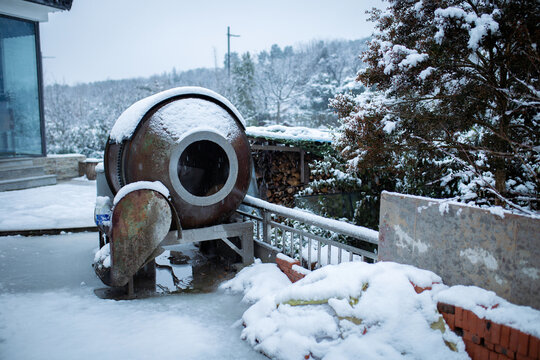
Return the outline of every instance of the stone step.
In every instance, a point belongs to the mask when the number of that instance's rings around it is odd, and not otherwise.
[[[26,178],[45,175],[43,166],[28,166],[24,167],[0,168],[0,181],[4,180],[8,180],[22,178]]]
[[[16,179],[4,180],[0,181],[0,191],[15,190],[19,190],[29,188],[56,184],[56,175],[45,175],[41,176],[37,176]]]
[[[23,167],[33,166],[34,165],[33,160],[32,158],[7,158],[3,159],[0,159],[0,169]]]

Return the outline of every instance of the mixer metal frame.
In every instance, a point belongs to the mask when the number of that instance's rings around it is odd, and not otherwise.
[[[201,228],[182,230],[181,238],[178,238],[176,231],[170,231],[159,246],[165,246],[181,244],[187,244],[197,242],[201,242],[213,240],[221,240],[226,243],[229,247],[242,257],[243,265],[251,265],[254,261],[253,223],[252,221],[222,224]],[[241,248],[238,248],[229,238],[239,237],[241,242]]]

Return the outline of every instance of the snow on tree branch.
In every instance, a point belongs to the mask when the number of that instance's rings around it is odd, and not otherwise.
[[[538,211],[540,204],[540,156],[537,150],[540,140],[540,85],[539,81],[540,61],[537,45],[540,28],[540,11],[536,2],[527,0],[505,1],[423,0],[415,2],[390,0],[386,13],[374,12],[371,17],[378,25],[369,49],[361,56],[368,66],[356,79],[370,90],[356,96],[338,95],[331,103],[341,119],[341,134],[336,145],[352,171],[370,171],[384,174],[394,179],[395,190],[410,191],[429,196],[459,196],[462,201],[472,201],[479,205],[502,205],[525,212]]]

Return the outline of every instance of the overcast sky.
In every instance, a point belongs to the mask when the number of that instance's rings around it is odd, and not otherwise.
[[[74,0],[71,11],[51,14],[48,23],[41,23],[41,39],[45,82],[70,84],[104,80],[146,76],[172,70],[173,66],[179,71],[201,67],[223,66],[224,55],[227,50],[227,26],[231,26],[231,33],[242,35],[231,39],[231,51],[242,53],[247,51],[254,52],[269,48],[275,43],[281,46],[292,45],[317,39],[359,39],[370,35],[374,25],[366,20],[365,10],[383,6],[381,0],[273,0],[269,1],[241,0],[216,1],[208,0],[191,1],[179,0]]]

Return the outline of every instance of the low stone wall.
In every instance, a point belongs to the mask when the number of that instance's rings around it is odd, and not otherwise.
[[[540,219],[512,214],[501,211],[491,211],[484,209],[440,200],[383,192],[381,203],[379,241],[379,261],[394,261],[433,271],[442,277],[444,283],[448,285],[473,285],[493,291],[510,302],[540,309]]]
[[[83,155],[77,154],[51,154],[46,157],[35,158],[33,161],[35,166],[43,166],[45,174],[53,174],[57,175],[57,179],[60,180],[78,177],[86,174],[84,173],[78,163],[84,162],[87,158]]]

